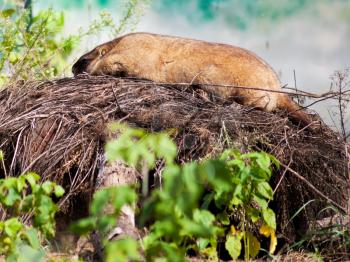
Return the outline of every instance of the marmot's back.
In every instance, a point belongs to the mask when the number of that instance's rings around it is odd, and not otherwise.
[[[241,48],[223,44],[212,43],[189,39],[141,33],[136,33],[124,36],[116,40],[115,46],[111,51],[115,50],[116,58],[128,65],[133,65],[128,68],[129,75],[141,77],[158,82],[179,83],[179,82],[196,84],[233,85],[247,87],[259,87],[271,90],[280,90],[280,83],[278,78],[272,68],[252,52]],[[235,88],[208,86],[203,86],[203,88],[224,98],[237,98],[242,104],[258,107],[268,111],[274,110],[277,106],[277,93],[239,88]]]

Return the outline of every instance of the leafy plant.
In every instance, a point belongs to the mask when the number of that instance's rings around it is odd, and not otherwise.
[[[71,53],[78,39],[76,36],[63,37],[58,40],[57,35],[62,31],[64,23],[64,14],[53,12],[52,9],[41,11],[30,20],[28,10],[18,8],[16,9],[5,9],[0,12],[0,59],[1,85],[10,80],[25,79],[46,78],[55,76],[61,73],[65,64],[64,62]]]
[[[121,208],[125,205],[129,205],[134,204],[137,198],[136,194],[133,189],[127,186],[121,186],[117,187],[114,187],[102,189],[98,191],[94,194],[93,200],[90,207],[90,217],[86,218],[80,220],[72,226],[72,230],[80,234],[85,234],[92,231],[96,229],[105,236],[108,232],[116,223],[116,217],[120,214]],[[106,215],[106,211],[108,207],[113,207]]]
[[[173,141],[165,134],[150,134],[141,129],[131,128],[121,125],[113,125],[113,129],[120,134],[119,138],[107,144],[106,149],[107,158],[112,161],[118,158],[141,170],[154,168],[156,161],[162,159],[165,163],[165,167],[162,173],[164,182],[162,188],[154,190],[141,209],[140,214],[141,225],[150,224],[149,228],[150,232],[143,240],[146,258],[151,260],[162,257],[182,262],[189,251],[206,258],[217,259],[218,238],[223,236],[226,240],[225,247],[234,260],[243,252],[246,260],[257,255],[260,249],[260,243],[253,230],[251,224],[259,225],[261,235],[271,238],[270,253],[274,252],[277,242],[275,233],[276,221],[274,212],[268,207],[268,203],[273,197],[273,192],[268,182],[271,176],[271,169],[273,164],[278,166],[278,161],[273,157],[263,152],[257,153],[242,154],[236,150],[227,150],[216,159],[206,160],[200,163],[196,162],[188,163],[180,166],[175,163],[177,149]],[[239,221],[235,220],[238,215]]]
[[[52,201],[51,196],[60,197],[64,194],[63,188],[55,183],[47,181],[41,184],[38,183],[40,178],[36,173],[29,173],[18,177],[9,177],[4,179],[0,179],[0,203],[3,208],[4,213],[9,217],[7,220],[0,221],[0,254],[6,256],[8,261],[38,261],[43,260],[45,254],[41,244],[43,239],[53,237],[55,233],[55,221],[54,217],[57,210],[57,205]],[[28,218],[32,217],[30,226],[19,219],[24,217]]]
[[[137,241],[130,238],[126,238],[114,241],[109,243],[107,237],[110,230],[115,226],[122,207],[125,205],[131,205],[136,202],[137,196],[135,192],[131,187],[124,186],[101,189],[95,193],[90,208],[90,213],[89,217],[81,219],[72,225],[71,228],[75,233],[86,234],[95,230],[99,232],[101,236],[104,247],[105,245],[106,255],[105,257],[106,261],[128,261],[128,259],[139,260],[140,255],[139,255],[138,250],[139,246]]]
[[[41,11],[33,17],[30,11],[18,6],[0,10],[0,87],[11,81],[33,79],[45,79],[55,77],[61,75],[66,72],[69,67],[67,63],[68,58],[72,53],[84,37],[96,34],[107,29],[112,32],[114,37],[127,29],[133,29],[138,22],[144,8],[142,4],[148,2],[145,0],[129,0],[126,5],[125,14],[117,27],[110,14],[106,12],[101,13],[99,19],[93,21],[86,30],[79,29],[77,34],[67,36],[63,36],[62,32],[65,21],[63,12],[56,12],[51,9]]]
[[[150,0],[130,0],[126,3],[124,15],[120,21],[119,20],[118,26],[114,26],[114,30],[113,30],[115,35],[118,35],[124,32],[127,28],[131,31],[133,31],[138,23],[147,5],[149,4]]]

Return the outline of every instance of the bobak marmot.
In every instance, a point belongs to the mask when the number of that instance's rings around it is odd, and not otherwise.
[[[162,83],[188,83],[201,86],[204,90],[225,99],[234,99],[244,105],[255,107],[269,112],[279,108],[288,111],[292,119],[305,126],[311,123],[311,118],[294,103],[286,94],[278,93],[281,89],[281,84],[275,72],[266,62],[250,51],[237,47],[228,45],[147,33],[133,33],[115,39],[99,46],[81,57],[73,66],[72,70],[75,75],[85,72],[92,75],[105,75],[124,76],[142,78]],[[277,92],[269,92],[269,90]]]

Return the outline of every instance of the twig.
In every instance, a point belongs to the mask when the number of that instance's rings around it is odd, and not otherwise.
[[[294,86],[295,92],[298,92],[297,85],[296,76],[296,72],[294,68],[293,72],[294,82]],[[300,96],[298,94],[297,99],[298,104],[301,104]]]
[[[21,138],[22,132],[23,132],[25,128],[22,128],[17,138],[16,146],[15,147],[15,151],[14,151],[11,163],[9,170],[9,174],[10,176],[13,169],[14,169],[13,166],[14,168],[14,163],[17,156],[18,149],[20,140]]]
[[[287,168],[286,167],[284,171],[283,172],[283,173],[280,178],[274,190],[273,189],[273,194],[275,194],[275,193],[279,187],[281,183],[284,178],[287,171]],[[292,162],[294,161],[292,161],[293,157],[292,159],[293,154],[291,154],[290,160],[287,166],[289,168]]]
[[[347,171],[349,180],[350,182],[350,155],[348,149],[348,144],[345,143],[344,148],[345,146],[345,153],[347,161]],[[350,188],[349,186],[348,193],[349,191],[348,196],[349,196],[348,203],[348,211],[347,213],[350,217]]]
[[[343,77],[340,75],[338,75],[339,84],[338,85],[339,90],[338,103],[339,112],[340,120],[341,129],[344,142],[346,142],[346,135],[344,119],[343,105],[342,94],[342,87]]]
[[[119,112],[123,112],[118,102],[118,100],[115,92],[113,87],[115,84],[114,82],[111,86],[110,84],[110,87],[113,93],[117,107]]]
[[[25,59],[27,56],[29,54],[36,43],[44,30],[44,27],[40,27],[39,31],[34,37],[34,39],[30,45],[27,49],[25,55],[24,53],[23,58],[19,63],[19,69],[15,71],[18,73],[14,75],[11,79],[11,81],[15,81],[17,78],[20,72],[22,71],[24,64]],[[49,14],[44,20],[44,23],[46,23],[49,18]],[[17,67],[17,64],[16,65]]]
[[[257,87],[242,86],[236,85],[215,84],[208,84],[202,83],[199,85],[204,86],[220,87],[233,88],[262,91],[274,93],[279,93],[297,96],[303,96],[313,98],[323,98],[329,96],[331,97],[339,95],[339,92],[329,91],[324,93],[318,94],[316,94],[304,91],[298,90],[297,92],[293,92],[280,90],[273,90],[265,88]],[[155,84],[160,85],[165,85],[170,86],[168,85],[179,86],[188,86],[192,84],[190,83],[168,83],[158,82]],[[344,94],[350,93],[350,89],[349,90],[345,90],[341,93]],[[284,87],[286,86],[281,86]]]

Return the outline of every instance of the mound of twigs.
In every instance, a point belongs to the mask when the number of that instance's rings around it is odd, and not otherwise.
[[[153,131],[175,128],[176,132],[174,138],[179,148],[178,162],[200,159],[217,154],[227,147],[234,147],[244,151],[263,150],[276,156],[283,164],[280,170],[275,170],[272,183],[275,189],[274,209],[278,216],[279,230],[288,241],[305,232],[311,222],[331,214],[327,211],[319,212],[330,204],[345,212],[348,195],[348,178],[347,155],[344,142],[331,130],[325,126],[316,131],[300,128],[292,124],[285,113],[269,113],[245,107],[235,103],[214,103],[205,98],[200,92],[190,87],[171,85],[159,85],[148,81],[107,77],[86,77],[68,78],[53,81],[19,83],[0,92],[0,143],[5,155],[5,159],[1,175],[14,176],[27,171],[35,171],[45,179],[54,180],[64,186],[68,193],[61,203],[61,209],[66,210],[81,193],[92,192],[95,187],[96,176],[103,161],[103,146],[106,141],[106,124],[118,120]],[[291,219],[299,211],[298,215]]]

